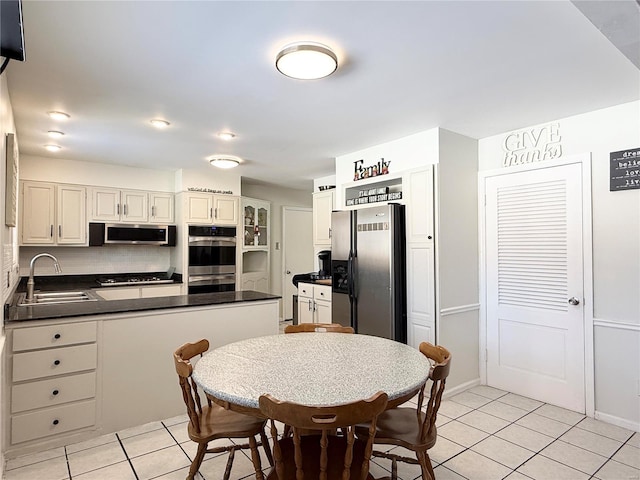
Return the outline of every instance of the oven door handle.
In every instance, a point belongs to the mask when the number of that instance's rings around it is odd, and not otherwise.
[[[189,237],[188,240],[189,245],[221,245],[226,244],[234,246],[236,245],[236,237]]]
[[[209,284],[226,284],[235,283],[235,275],[208,275],[204,276],[191,276],[188,278],[189,284],[193,285],[194,283]]]

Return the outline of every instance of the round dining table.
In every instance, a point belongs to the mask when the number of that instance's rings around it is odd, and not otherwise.
[[[379,391],[387,393],[389,399],[388,408],[392,408],[413,397],[427,380],[431,366],[427,358],[416,349],[395,341],[368,335],[323,332],[284,334],[253,338],[225,345],[203,355],[194,366],[193,378],[210,399],[226,408],[245,413],[259,415],[259,397],[267,393],[280,400],[311,406],[327,406],[343,404],[369,398]]]

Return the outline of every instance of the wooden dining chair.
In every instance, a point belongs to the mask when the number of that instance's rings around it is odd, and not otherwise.
[[[287,334],[292,333],[315,332],[325,332],[348,333],[353,334],[355,330],[351,327],[333,323],[332,324],[312,323],[302,323],[297,325],[289,325],[285,327],[284,333]]]
[[[369,399],[341,405],[316,407],[281,401],[267,394],[260,397],[259,404],[261,413],[270,419],[272,437],[274,441],[273,453],[275,460],[275,465],[266,480],[332,480],[336,479],[367,480],[374,479],[369,472],[369,466],[373,445],[372,441],[378,415],[387,407],[387,393],[379,392]],[[369,421],[370,434],[366,440],[356,439],[353,425]],[[292,436],[278,438],[276,421],[292,426]],[[339,428],[346,433],[341,436],[332,434]],[[321,432],[313,435],[302,435],[301,431]]]
[[[387,452],[374,451],[372,456],[390,459],[392,463],[392,480],[397,480],[397,462],[401,461],[407,463],[420,465],[423,480],[434,480],[435,478],[428,452],[435,444],[437,438],[436,419],[446,381],[450,368],[451,355],[446,348],[425,342],[419,345],[420,352],[426,356],[432,363],[428,380],[419,392],[417,409],[409,408],[398,408],[387,410],[380,415],[376,424],[374,444],[380,444],[400,446],[415,452],[416,459]],[[356,435],[360,438],[370,438],[370,424],[356,425]],[[424,394],[425,386],[431,380],[430,394],[427,400],[425,411],[422,407],[425,398]]]
[[[188,474],[187,480],[192,480],[199,469],[205,454],[212,453],[229,452],[226,468],[223,479],[228,480],[231,470],[236,450],[250,448],[257,480],[263,480],[263,476],[260,457],[258,450],[260,443],[256,441],[255,436],[259,434],[269,462],[273,467],[273,459],[264,428],[267,420],[242,414],[228,410],[214,403],[208,398],[203,406],[196,382],[192,379],[193,367],[190,361],[194,356],[201,355],[209,349],[209,343],[205,338],[195,343],[187,343],[183,345],[174,352],[174,359],[176,370],[189,417],[188,432],[190,439],[199,445]],[[209,442],[222,438],[234,439],[241,438],[248,438],[248,443],[208,448]]]

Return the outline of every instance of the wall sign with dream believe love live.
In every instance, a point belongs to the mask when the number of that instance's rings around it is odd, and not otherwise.
[[[640,147],[636,148],[630,149],[610,153],[610,191],[617,191],[635,189],[640,189]]]

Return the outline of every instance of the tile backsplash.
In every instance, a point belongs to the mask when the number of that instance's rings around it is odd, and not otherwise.
[[[20,276],[29,276],[29,265],[32,257],[40,253],[50,253],[58,259],[63,275],[115,273],[138,273],[167,271],[170,266],[170,257],[171,251],[168,247],[150,246],[129,246],[83,247],[20,247],[19,254]],[[44,258],[37,262],[35,269],[35,276],[51,275],[55,274],[52,261]]]

